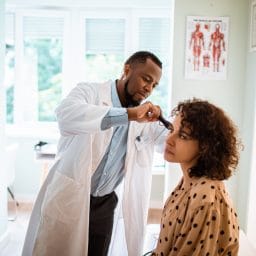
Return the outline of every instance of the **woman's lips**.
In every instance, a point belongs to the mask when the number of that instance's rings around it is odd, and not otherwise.
[[[165,152],[169,154],[174,155],[174,152],[168,147],[166,147],[165,150]]]

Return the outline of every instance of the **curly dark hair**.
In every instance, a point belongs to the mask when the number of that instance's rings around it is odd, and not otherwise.
[[[148,60],[146,59],[150,59],[157,65],[162,69],[162,63],[158,57],[154,54],[148,51],[138,51],[133,54],[126,60],[125,64],[129,64],[131,65],[139,63],[144,63]]]
[[[225,114],[223,110],[212,104],[207,101],[194,98],[194,99],[181,102],[172,110],[172,116],[179,114],[181,115],[181,128],[184,127],[189,128],[191,137],[199,141],[199,147],[200,153],[199,158],[195,166],[192,167],[189,171],[190,177],[200,177],[205,176],[212,179],[222,180],[227,179],[232,175],[238,163],[239,157],[239,151],[241,144],[240,140],[237,137],[237,128],[229,117]]]

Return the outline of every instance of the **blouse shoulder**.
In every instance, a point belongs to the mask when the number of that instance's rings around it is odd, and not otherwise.
[[[203,205],[213,205],[215,201],[216,203],[218,191],[223,190],[224,186],[222,182],[220,181],[215,180],[211,180],[203,178],[204,179],[199,179],[194,183],[193,183],[189,192],[189,199],[190,197],[192,203],[191,208],[196,208]]]

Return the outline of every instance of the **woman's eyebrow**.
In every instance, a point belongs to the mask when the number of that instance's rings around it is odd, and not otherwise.
[[[192,138],[191,132],[187,132],[182,129],[180,129],[179,133],[180,131],[180,133],[185,135],[191,138]]]

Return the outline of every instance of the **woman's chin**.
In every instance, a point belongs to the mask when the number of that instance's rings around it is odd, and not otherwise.
[[[175,162],[175,159],[174,161],[173,155],[169,154],[170,153],[165,153],[164,155],[164,159],[168,162]]]

